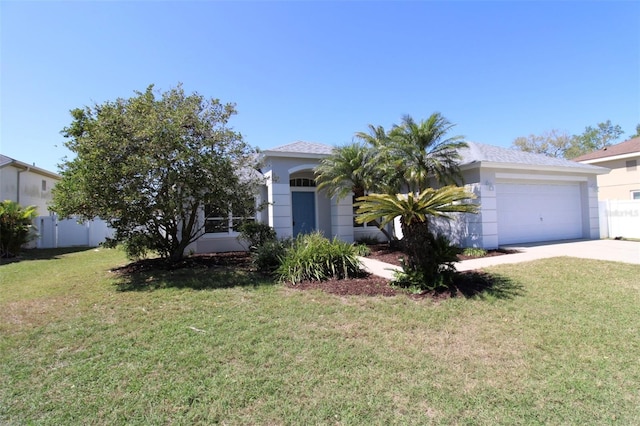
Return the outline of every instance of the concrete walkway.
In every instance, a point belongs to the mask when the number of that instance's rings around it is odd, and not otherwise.
[[[565,241],[506,246],[501,248],[518,250],[520,253],[511,254],[467,260],[456,263],[457,271],[466,271],[479,269],[497,265],[525,262],[539,259],[563,256],[591,259],[613,261],[636,264],[640,264],[640,242],[612,240],[580,240],[576,241]],[[366,270],[371,273],[389,279],[394,279],[394,270],[401,270],[400,267],[375,260],[366,258],[360,258]]]

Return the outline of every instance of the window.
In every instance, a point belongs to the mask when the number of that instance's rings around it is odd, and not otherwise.
[[[315,187],[316,183],[314,179],[304,178],[292,178],[294,179],[290,179],[290,186],[293,187]]]
[[[637,161],[635,160],[628,160],[630,161],[626,161],[626,167],[627,171],[636,171],[637,169]]]
[[[47,182],[46,180],[42,180],[41,184],[42,190],[42,191],[46,191],[47,189]]]
[[[634,200],[640,200],[640,190],[636,190],[638,191],[631,191],[631,198]]]
[[[233,216],[232,212],[225,214],[221,210],[209,205],[205,206],[205,233],[225,233],[238,232],[238,227],[245,222],[251,222],[255,221],[255,217]]]
[[[355,205],[357,202],[357,198],[359,197],[353,196],[352,200],[353,206],[353,226],[356,227],[360,228],[364,227],[375,226],[373,222],[360,223],[356,221],[357,213],[356,213],[358,209]]]

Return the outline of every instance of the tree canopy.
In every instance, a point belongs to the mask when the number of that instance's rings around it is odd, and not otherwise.
[[[611,145],[617,141],[624,132],[619,125],[614,125],[609,120],[600,123],[595,127],[587,126],[582,134],[569,136],[566,132],[555,130],[548,131],[540,135],[536,135],[532,134],[527,137],[518,137],[512,143],[512,148],[527,152],[544,154],[553,157],[572,159],[581,155],[601,149]]]
[[[223,218],[233,210],[233,216],[250,216],[255,210],[254,196],[259,179],[256,171],[256,151],[243,141],[242,135],[227,126],[229,119],[236,114],[235,104],[223,104],[217,99],[208,99],[197,93],[186,95],[181,85],[163,93],[156,93],[152,84],[143,92],[135,92],[135,96],[72,110],[73,122],[61,132],[68,140],[64,143],[76,156],[61,165],[62,180],[54,188],[53,210],[63,217],[77,216],[83,219],[98,217],[108,221],[116,232],[108,244],[124,243],[130,257],[154,249],[163,259],[180,260],[187,246],[204,234],[203,205]]]

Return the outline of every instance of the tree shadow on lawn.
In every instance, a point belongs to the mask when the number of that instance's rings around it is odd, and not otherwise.
[[[246,253],[227,253],[223,255],[201,255],[186,258],[180,262],[171,264],[161,259],[145,259],[111,270],[118,275],[116,286],[119,291],[150,291],[160,289],[171,288],[201,290],[220,289],[236,287],[251,287],[255,288],[274,284],[271,280],[251,270],[250,265],[250,259]]]
[[[482,298],[487,296],[499,299],[511,299],[524,295],[524,286],[508,277],[502,275],[489,273],[482,271],[474,270],[476,271],[456,272],[453,284],[448,290],[452,297],[458,296],[462,296],[467,298],[478,297]]]
[[[36,260],[45,260],[60,259],[62,255],[97,249],[97,247],[81,246],[73,246],[73,247],[42,249],[23,249],[18,256],[10,258],[0,258],[0,265],[12,263]]]

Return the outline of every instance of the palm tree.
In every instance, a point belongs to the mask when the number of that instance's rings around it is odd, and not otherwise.
[[[341,199],[351,195],[357,198],[363,196],[368,192],[380,188],[385,176],[383,165],[379,162],[378,151],[374,146],[367,146],[359,141],[351,144],[336,148],[331,155],[322,160],[315,170],[319,190],[326,190],[328,196]],[[390,240],[394,239],[392,235],[378,224],[377,219],[369,220]]]
[[[316,180],[319,190],[325,189],[328,196],[332,197],[336,196],[339,199],[347,197],[352,193],[358,197],[364,195],[366,191],[374,185],[375,179],[375,160],[376,154],[373,148],[360,143],[355,142],[351,144],[336,148],[331,155],[322,160],[315,170],[316,176]]]
[[[404,194],[371,194],[358,198],[357,222],[365,222],[375,218],[380,218],[381,227],[391,222],[399,215],[404,238],[404,250],[408,257],[405,270],[421,272],[426,279],[433,280],[438,276],[440,262],[434,254],[433,245],[436,238],[429,229],[429,220],[436,217],[452,219],[452,213],[477,213],[479,205],[467,203],[476,197],[461,187],[451,185],[439,189],[427,188],[416,194],[412,193]]]
[[[440,185],[447,185],[456,184],[462,180],[458,164],[459,157],[458,150],[467,146],[462,136],[447,137],[447,133],[455,126],[439,113],[435,112],[428,119],[418,122],[408,115],[403,116],[401,125],[395,125],[388,134],[390,143],[387,148],[389,154],[398,167],[403,169],[403,182],[411,192],[418,193],[431,186],[431,177]]]

